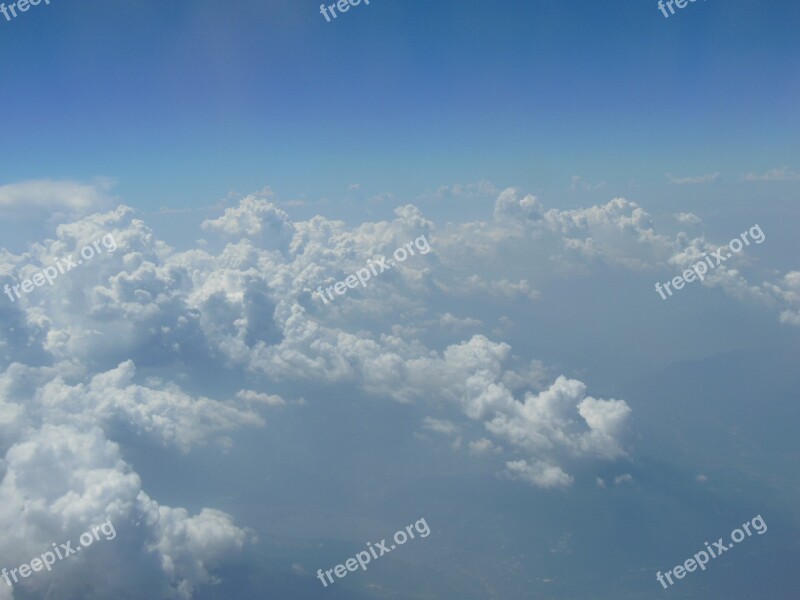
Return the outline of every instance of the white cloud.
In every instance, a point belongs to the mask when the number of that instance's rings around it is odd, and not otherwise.
[[[84,383],[68,384],[62,375],[52,375],[65,369],[60,364],[58,369],[25,367],[15,364],[0,376],[0,389],[6,389],[5,411],[1,412],[9,423],[25,423],[30,426],[38,427],[48,423],[68,424],[78,428],[102,425],[107,428],[113,423],[123,423],[133,432],[150,438],[160,445],[172,445],[185,452],[198,445],[203,445],[213,440],[227,447],[230,440],[224,435],[244,426],[259,427],[264,424],[263,419],[251,405],[255,398],[223,402],[204,397],[195,398],[184,392],[174,383],[151,378],[146,386],[135,383],[136,369],[132,361],[127,361],[110,370],[93,375]]]
[[[109,193],[114,181],[109,179],[99,178],[89,184],[73,181],[43,180],[29,180],[0,186],[0,215],[19,217],[53,217],[58,220],[75,217],[108,207],[112,200]]]
[[[489,440],[485,438],[482,438],[468,443],[470,454],[477,456],[485,455],[493,451],[500,453],[501,449],[497,447]]]
[[[687,225],[695,225],[702,224],[702,220],[696,215],[690,212],[678,212],[673,215],[674,217],[679,223]]]
[[[563,471],[560,467],[539,461],[535,461],[531,463],[524,460],[512,461],[506,463],[506,474],[511,478],[527,482],[539,487],[546,488],[557,488],[569,487],[574,482],[574,478]]]
[[[241,390],[237,392],[236,397],[249,402],[257,402],[271,407],[282,406],[286,404],[286,401],[278,395],[261,393],[251,390]]]
[[[595,184],[591,184],[581,179],[581,177],[577,175],[573,175],[571,178],[571,183],[569,187],[569,191],[573,191],[582,190],[586,191],[591,190],[600,189],[606,186],[606,182],[602,182]]]
[[[264,424],[260,411],[286,402],[278,394],[235,387],[218,400],[195,395],[171,379],[191,378],[194,371],[219,369],[241,381],[246,377],[277,385],[349,385],[371,398],[420,403],[431,415],[447,411],[450,421],[426,420],[426,428],[453,434],[480,427],[486,436],[470,444],[471,455],[501,444],[516,457],[505,472],[520,480],[546,487],[570,485],[570,466],[579,461],[612,460],[625,456],[623,443],[631,409],[623,400],[592,398],[583,382],[562,376],[527,356],[521,360],[510,345],[472,334],[447,345],[432,338],[426,329],[438,320],[451,337],[483,323],[460,308],[458,318],[443,308],[466,293],[503,306],[523,305],[538,296],[539,283],[582,275],[604,264],[638,273],[689,262],[712,248],[704,238],[658,233],[649,214],[632,201],[617,197],[605,204],[570,210],[547,209],[537,198],[509,189],[500,192],[488,220],[438,226],[413,205],[398,206],[392,219],[353,226],[318,216],[295,223],[263,195],[246,197],[203,228],[230,238],[226,246],[175,252],[125,207],[60,226],[54,239],[35,244],[23,255],[2,254],[0,284],[16,279],[20,270],[45,265],[110,231],[120,246],[3,310],[14,327],[0,332],[0,345],[9,397],[0,404],[0,433],[8,444],[22,442],[26,433],[53,422],[80,429],[98,425],[111,437],[121,421],[151,442],[170,445],[184,452],[208,442],[229,446],[233,431]],[[779,306],[784,322],[800,324],[800,275],[791,272],[772,284],[750,285],[737,270],[718,267],[704,284],[720,286],[732,296],[754,298]],[[434,250],[414,257],[328,306],[314,301],[309,293],[324,283],[339,279],[424,233]],[[12,360],[29,364],[57,363],[57,368],[9,366]],[[157,376],[137,381],[138,369]],[[20,390],[34,400],[26,408]]]
[[[160,505],[143,491],[139,477],[113,441],[122,437],[184,453],[209,443],[228,448],[239,429],[261,427],[269,409],[287,404],[285,388],[345,385],[364,400],[415,403],[423,415],[423,428],[450,436],[439,441],[458,449],[466,439],[470,457],[499,461],[496,468],[512,479],[543,488],[567,488],[597,461],[614,461],[626,456],[625,439],[632,408],[622,399],[592,397],[588,384],[562,374],[525,354],[525,349],[489,338],[481,328],[498,317],[471,314],[470,303],[496,303],[506,331],[521,326],[525,308],[550,282],[584,276],[605,265],[638,277],[661,268],[683,266],[714,248],[703,236],[658,232],[650,215],[635,202],[617,197],[604,204],[568,210],[548,209],[536,197],[508,189],[498,193],[493,212],[483,221],[437,224],[412,205],[398,207],[390,219],[353,225],[319,216],[296,222],[270,202],[270,192],[247,197],[208,222],[209,243],[180,253],[166,244],[126,206],[58,226],[54,238],[35,243],[19,256],[4,250],[0,256],[0,285],[11,282],[111,232],[120,246],[17,301],[0,306],[4,327],[0,332],[0,450],[5,457],[0,485],[0,523],[7,535],[0,548],[10,565],[30,560],[53,540],[67,540],[110,517],[117,528],[118,538],[53,572],[25,581],[34,595],[55,581],[66,599],[84,597],[80,581],[97,581],[96,598],[115,597],[133,577],[150,597],[188,598],[198,586],[214,583],[215,568],[250,537],[227,515],[207,507],[188,511]],[[783,322],[800,325],[800,272],[792,271],[766,283],[749,283],[738,269],[720,266],[703,282],[737,298],[754,299],[776,308]],[[309,292],[343,277],[423,234],[430,240],[432,252],[416,256],[328,306],[314,301]],[[225,391],[206,391],[201,381],[211,372]],[[701,224],[684,215],[678,223]]]
[[[5,455],[3,480],[0,484],[0,521],[4,534],[0,542],[0,554],[7,566],[22,564],[50,549],[52,541],[76,543],[81,533],[110,519],[117,534],[113,540],[100,539],[81,553],[57,562],[51,572],[42,571],[20,582],[28,594],[49,598],[49,590],[58,589],[58,598],[98,600],[116,596],[134,579],[142,596],[189,600],[196,586],[214,582],[211,570],[234,558],[247,541],[249,533],[233,525],[230,515],[206,508],[193,517],[184,509],[158,505],[141,488],[141,480],[122,459],[117,445],[107,440],[99,428],[79,430],[68,426],[45,425],[11,447]]]
[[[759,174],[751,172],[744,175],[743,178],[746,181],[791,181],[800,180],[800,174],[784,166],[784,167],[772,169],[762,174]]]
[[[448,312],[437,316],[436,322],[443,327],[448,329],[457,330],[470,328],[474,328],[482,326],[482,321],[468,317],[462,318],[457,317]]]
[[[422,200],[439,200],[449,198],[456,199],[471,200],[492,197],[496,195],[498,191],[491,182],[484,180],[477,181],[479,182],[464,184],[456,184],[452,186],[441,186],[434,192],[426,192],[421,197]]]
[[[437,419],[430,417],[425,417],[423,421],[423,427],[428,430],[448,435],[456,434],[460,429],[459,427],[450,421]]]
[[[720,172],[716,172],[698,176],[676,177],[670,174],[666,175],[668,183],[681,185],[690,184],[701,184],[710,183],[718,180],[721,176]]]
[[[270,248],[284,249],[291,240],[294,231],[287,213],[266,199],[273,196],[271,190],[267,190],[259,197],[251,195],[242,199],[238,206],[226,209],[221,217],[204,221],[201,226],[204,230],[214,232],[237,239],[245,237],[259,242]]]

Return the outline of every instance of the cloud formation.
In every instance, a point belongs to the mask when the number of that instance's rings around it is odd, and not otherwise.
[[[748,173],[743,176],[743,180],[752,182],[759,181],[793,181],[800,180],[800,174],[784,166],[784,167],[772,169],[762,174],[753,173],[753,172]]]
[[[668,181],[667,183],[680,185],[695,184],[701,184],[710,183],[718,180],[721,176],[720,172],[715,172],[698,176],[676,177],[668,173],[666,176]]]
[[[617,197],[604,204],[569,210],[547,208],[537,197],[510,188],[497,193],[493,212],[483,221],[437,224],[412,205],[397,206],[392,219],[351,225],[319,216],[298,222],[273,204],[271,193],[249,196],[203,224],[211,242],[185,251],[175,251],[125,206],[59,225],[54,238],[36,242],[19,256],[4,250],[0,262],[0,284],[11,283],[110,232],[119,247],[13,303],[2,301],[0,344],[0,444],[4,457],[0,493],[6,501],[0,515],[8,533],[7,555],[23,563],[49,543],[111,518],[120,534],[109,548],[124,566],[123,554],[137,552],[148,558],[138,576],[153,585],[153,595],[188,599],[196,587],[213,581],[213,566],[247,542],[248,535],[230,516],[207,507],[192,516],[183,509],[162,506],[148,496],[115,442],[130,433],[143,443],[185,453],[209,443],[229,448],[240,428],[262,427],[269,410],[305,409],[280,390],[321,385],[345,385],[363,402],[417,403],[426,414],[424,428],[437,432],[469,440],[463,455],[491,461],[510,479],[543,488],[566,488],[574,482],[574,467],[626,457],[625,440],[632,409],[624,399],[595,397],[585,382],[558,372],[490,335],[514,326],[505,310],[542,301],[551,282],[583,277],[601,266],[650,282],[653,271],[684,268],[717,247],[700,235],[657,230],[650,215],[635,202]],[[793,271],[761,284],[748,282],[749,260],[742,255],[710,272],[703,284],[775,308],[782,322],[800,326],[800,273]],[[311,294],[424,233],[433,250],[403,263],[325,308]],[[47,577],[26,580],[26,586],[46,586],[53,579],[91,569],[101,582],[97,598],[123,588],[130,577],[104,557],[82,559]],[[218,380],[214,392],[197,393],[209,372]],[[678,225],[702,225],[694,215],[678,213]],[[492,308],[475,315],[476,305]]]
[[[94,182],[84,183],[73,181],[43,180],[29,180],[0,186],[0,215],[8,217],[26,218],[58,215],[62,218],[72,218],[108,207],[111,201],[110,190],[114,182],[106,178],[98,178]]]

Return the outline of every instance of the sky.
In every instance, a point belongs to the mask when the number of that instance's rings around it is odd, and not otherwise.
[[[270,185],[288,198],[343,200],[349,184],[360,183],[368,196],[388,192],[413,196],[447,185],[478,180],[507,181],[569,201],[564,193],[575,174],[593,186],[603,181],[619,194],[634,180],[657,199],[668,195],[666,173],[682,178],[720,172],[724,182],[798,163],[796,106],[800,100],[794,36],[800,17],[793,2],[773,2],[768,10],[751,2],[696,3],[665,19],[653,2],[506,3],[494,6],[475,2],[374,2],[360,5],[328,24],[316,5],[302,2],[243,2],[234,10],[203,0],[188,6],[158,2],[55,2],[38,6],[3,24],[0,97],[9,108],[3,123],[3,141],[10,145],[0,169],[2,180],[111,177],[124,198],[148,208],[188,206],[238,190],[244,193]]]
[[[0,20],[0,525],[0,600],[296,598],[374,600],[604,600],[797,598],[799,411],[800,267],[797,263],[800,179],[800,78],[796,3],[696,0],[665,18],[656,2],[513,3],[364,1],[328,22],[316,3],[267,0],[235,4],[48,0]],[[718,541],[729,549],[698,569],[687,561]],[[69,541],[81,550],[44,566],[46,553]],[[365,551],[370,564],[335,569]],[[395,546],[385,556],[368,553],[384,539]]]

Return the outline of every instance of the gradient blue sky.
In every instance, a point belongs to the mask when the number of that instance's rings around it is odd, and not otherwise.
[[[290,0],[225,4],[217,2],[116,2],[55,0],[48,6],[41,4],[8,23],[0,17],[0,102],[5,108],[0,131],[0,182],[47,178],[87,180],[99,175],[116,179],[115,192],[138,209],[206,205],[233,190],[249,192],[270,184],[283,198],[344,199],[349,184],[360,183],[366,196],[386,191],[411,198],[442,185],[483,179],[551,194],[551,203],[570,203],[563,195],[575,173],[592,184],[607,181],[607,194],[629,195],[631,179],[645,188],[639,195],[666,199],[675,190],[666,183],[665,172],[682,178],[720,171],[723,180],[738,181],[743,173],[781,167],[800,168],[799,133],[800,78],[797,67],[798,4],[789,0],[760,4],[738,0],[695,2],[666,20],[653,1],[494,3],[442,0],[423,2],[374,0],[327,24],[315,2]],[[746,186],[706,194],[712,198],[746,193]]]

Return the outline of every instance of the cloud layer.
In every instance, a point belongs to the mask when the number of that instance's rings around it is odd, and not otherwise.
[[[549,282],[582,277],[599,265],[638,276],[648,288],[655,272],[676,272],[718,246],[684,232],[656,232],[651,216],[634,202],[621,198],[579,210],[548,209],[535,197],[510,188],[496,193],[493,213],[484,221],[436,225],[411,204],[397,207],[393,219],[351,226],[319,216],[297,222],[274,204],[271,193],[248,197],[202,225],[217,247],[174,251],[126,206],[58,226],[55,238],[33,244],[20,256],[3,250],[0,284],[12,284],[110,232],[119,247],[12,303],[2,297],[0,444],[3,452],[0,519],[4,526],[3,556],[14,566],[40,554],[53,541],[70,539],[90,526],[111,519],[119,536],[103,548],[22,583],[48,597],[57,587],[60,598],[86,597],[75,583],[85,576],[99,582],[91,597],[108,597],[135,579],[151,582],[154,595],[188,599],[196,587],[213,581],[213,568],[246,544],[249,535],[228,515],[207,507],[193,516],[184,509],[161,506],[141,489],[141,481],[116,444],[117,436],[133,432],[142,442],[185,453],[208,443],[228,449],[240,427],[262,427],[270,410],[304,410],[286,402],[278,387],[349,385],[364,401],[417,403],[429,414],[422,427],[439,435],[465,437],[473,460],[492,460],[507,477],[545,489],[571,486],[573,465],[623,459],[631,407],[622,399],[592,397],[586,383],[554,371],[531,357],[518,357],[507,342],[493,340],[484,315],[453,309],[462,301],[502,306],[540,302]],[[781,322],[800,326],[800,272],[789,272],[768,283],[751,283],[744,277],[748,258],[738,256],[710,272],[703,284],[777,309]],[[424,234],[433,251],[410,258],[331,304],[324,304],[311,294]],[[221,385],[211,393],[198,394],[191,383],[212,372]],[[695,228],[703,223],[692,214],[679,213],[677,225]],[[448,194],[468,193],[456,186]]]

